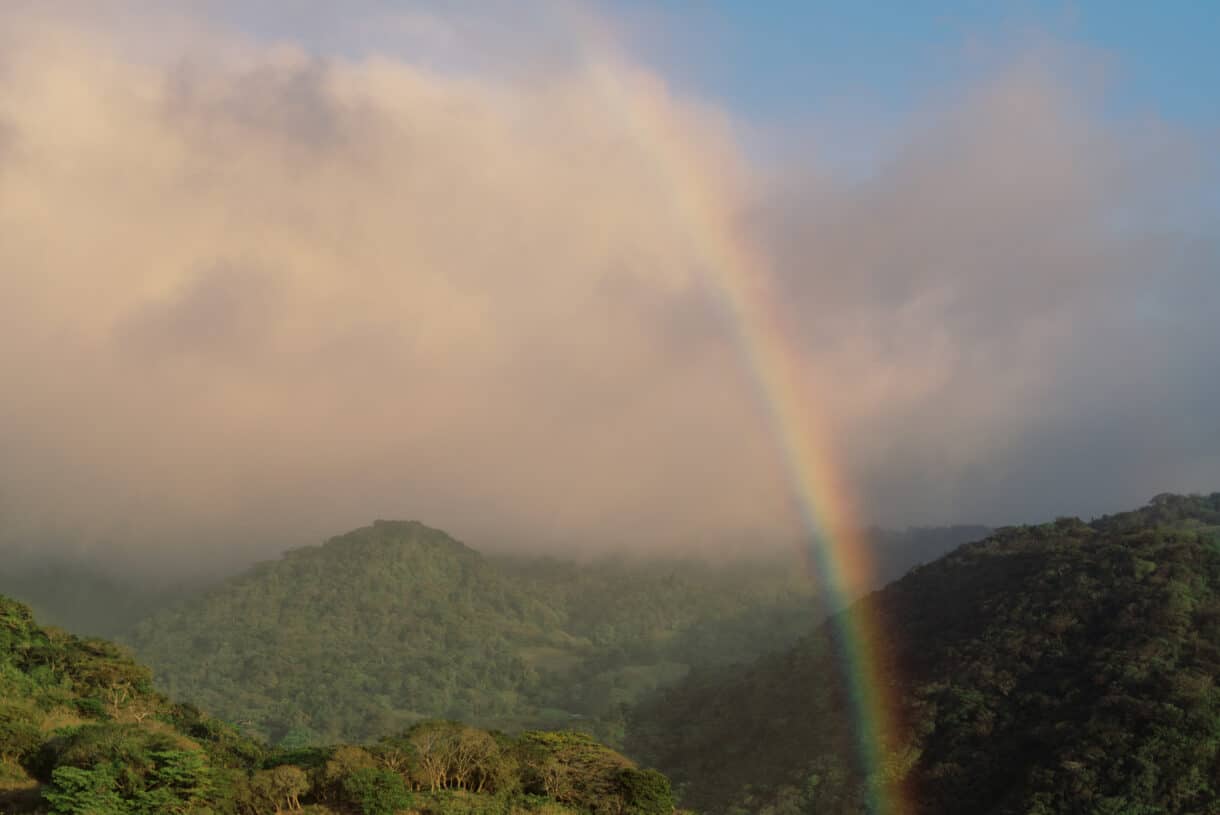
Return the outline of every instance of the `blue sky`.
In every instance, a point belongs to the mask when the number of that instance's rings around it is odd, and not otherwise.
[[[846,94],[864,96],[873,104],[898,111],[968,68],[982,49],[1011,46],[1015,41],[1048,36],[1061,43],[1093,51],[1106,64],[1114,105],[1196,123],[1214,124],[1220,114],[1220,4],[1198,0],[1151,3],[1093,0],[1023,0],[1019,2],[942,1],[938,2],[802,2],[787,0],[759,3],[737,0],[677,1],[659,4],[630,0],[633,11],[662,9],[675,23],[666,27],[665,37],[645,38],[648,59],[743,113],[771,119],[806,115]],[[609,14],[624,7],[621,2],[605,4]]]
[[[1086,66],[1098,80],[1103,111],[1121,123],[1156,121],[1220,136],[1220,3],[1201,0],[1168,0],[1156,3],[1094,0],[980,0],[813,2],[794,0],[590,0],[593,9],[620,31],[634,56],[663,75],[672,84],[728,109],[742,126],[741,145],[757,157],[803,149],[811,137],[824,164],[848,175],[868,176],[910,132],[911,119],[989,75],[1018,53],[1039,45],[1070,53],[1074,67]],[[531,6],[467,0],[371,0],[342,7],[313,0],[298,0],[291,14],[278,4],[252,5],[219,0],[233,23],[255,36],[293,41],[319,53],[349,55],[404,48],[391,32],[351,24],[354,19],[386,13],[411,12],[483,19],[511,62],[544,59],[546,49],[564,50],[572,34],[556,21],[573,6],[562,3]],[[412,61],[428,59],[417,50],[401,55]],[[481,54],[462,56],[478,62]]]
[[[784,0],[593,0],[596,9],[626,30],[637,54],[674,81],[719,101],[745,117],[777,122],[817,115],[848,97],[879,110],[901,115],[930,93],[962,80],[990,54],[1040,38],[1089,52],[1106,67],[1110,100],[1118,109],[1155,113],[1171,119],[1214,127],[1220,120],[1220,4],[1206,0],[1165,0],[1156,3],[1125,0],[952,0],[863,0],[824,2]],[[524,14],[518,6],[487,2],[380,0],[344,6],[301,0],[290,14],[280,5],[221,4],[239,26],[259,35],[296,40],[323,52],[372,49],[376,43],[355,41],[341,31],[345,16],[364,13],[422,10],[450,14],[464,10],[497,17],[506,34],[515,26],[527,29],[544,14]]]

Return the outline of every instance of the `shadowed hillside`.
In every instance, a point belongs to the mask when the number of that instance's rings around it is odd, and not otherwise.
[[[1211,812],[1220,796],[1220,696],[1213,679],[1220,671],[1220,493],[1205,497],[1160,496],[1143,509],[1086,522],[1073,519],[1004,530],[914,571],[866,600],[885,621],[889,649],[885,656],[896,668],[904,716],[904,743],[883,759],[918,813],[1002,814]],[[699,672],[636,711],[627,747],[671,774],[690,804],[714,813],[852,813],[864,811],[862,786],[832,632],[828,624],[785,653],[765,657],[743,670]]]

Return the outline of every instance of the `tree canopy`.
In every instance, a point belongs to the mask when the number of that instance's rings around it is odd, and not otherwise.
[[[515,737],[450,721],[425,721],[369,744],[274,749],[189,706],[173,703],[152,689],[149,670],[133,661],[121,648],[101,640],[85,640],[35,623],[29,608],[0,596],[0,812],[58,815],[268,815],[294,811],[351,815],[392,815],[408,811],[425,815],[579,815],[667,815],[674,809],[668,780],[579,732],[531,732]]]
[[[918,569],[847,611],[881,618],[888,650],[882,655],[900,702],[902,733],[882,762],[916,812],[970,815],[1048,815],[1052,813],[1189,813],[1213,811],[1220,794],[1220,615],[1220,496],[1161,496],[1142,509],[1087,522],[1068,517],[1043,525],[1006,528]],[[826,624],[792,648],[735,671],[698,671],[634,712],[627,749],[671,774],[689,803],[711,813],[864,813],[865,778],[854,761],[854,727],[838,661],[835,625]]]

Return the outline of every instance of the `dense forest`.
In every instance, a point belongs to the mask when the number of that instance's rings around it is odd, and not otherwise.
[[[849,613],[875,612],[884,622],[888,649],[883,657],[900,681],[902,738],[884,758],[883,767],[918,814],[998,815],[1209,813],[1220,799],[1220,611],[1220,493],[1207,497],[1159,496],[1143,509],[1086,522],[1067,517],[1044,525],[1007,528],[921,568],[860,602]],[[767,656],[743,670],[699,670],[634,711],[627,750],[670,773],[687,804],[709,813],[784,815],[864,812],[865,780],[857,767],[847,694],[836,660],[835,626],[826,624],[785,652]]]
[[[792,644],[826,615],[795,550],[772,556],[711,563],[692,560],[601,560],[579,563],[540,557],[484,555],[419,522],[381,522],[313,546],[290,551],[143,621],[121,637],[154,669],[160,689],[238,723],[250,733],[285,747],[370,738],[437,716],[513,731],[531,728],[575,728],[609,744],[620,745],[629,707],[656,689],[676,682],[692,669],[744,663]],[[875,534],[890,562],[928,555],[981,535],[976,526]]]
[[[27,607],[0,599],[0,811],[90,815],[167,812],[252,814],[289,810],[354,813],[669,813],[677,802],[709,815],[854,815],[868,811],[869,779],[859,766],[837,631],[803,576],[762,561],[683,569],[653,563],[568,563],[548,559],[487,557],[420,523],[379,523],[255,568],[140,624],[134,638],[171,668],[160,688],[187,689],[225,709],[216,720],[153,689],[152,674],[114,644],[36,625]],[[1207,813],[1220,795],[1220,493],[1207,497],[1162,495],[1140,510],[1101,518],[1005,528],[921,567],[838,613],[871,615],[885,624],[883,660],[899,704],[898,730],[879,768],[914,813],[1001,815]],[[624,742],[623,753],[595,739],[599,729]],[[327,736],[355,732],[343,745]]]
[[[785,646],[814,624],[816,611],[812,586],[804,575],[758,563],[722,570],[687,563],[681,570],[656,561],[645,566],[608,563],[585,566],[545,559],[488,558],[437,530],[411,522],[380,522],[315,546],[290,551],[136,627],[126,639],[156,671],[159,686],[177,698],[191,701],[278,744],[290,746],[342,739],[366,739],[436,716],[505,729],[577,726],[614,741],[621,736],[624,707],[641,694],[683,675],[693,660],[748,660],[765,648]]]
[[[291,750],[270,748],[190,706],[173,703],[152,689],[150,670],[132,661],[121,648],[105,640],[81,639],[54,628],[38,626],[28,608],[0,596],[0,812],[60,815],[267,815],[291,811],[383,815],[409,811],[426,815],[576,815],[668,815],[674,811],[669,783],[658,771],[646,770],[582,733],[529,731],[512,737],[450,721],[422,722],[363,746],[343,745]]]

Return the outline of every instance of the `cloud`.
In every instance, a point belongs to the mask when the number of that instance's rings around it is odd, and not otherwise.
[[[1083,58],[1043,45],[988,76],[951,104],[935,110],[899,153],[864,182],[828,189],[796,188],[774,202],[765,226],[795,310],[812,316],[801,339],[811,364],[829,367],[839,419],[876,515],[928,521],[959,515],[1006,522],[1112,510],[1143,501],[1155,488],[1208,490],[1218,483],[1214,439],[1192,452],[1179,435],[1200,422],[1211,425],[1195,393],[1207,381],[1208,353],[1220,334],[1195,304],[1215,302],[1214,249],[1198,252],[1199,238],[1165,226],[1165,210],[1196,199],[1216,168],[1203,160],[1186,134],[1112,118]]]
[[[670,88],[643,66],[609,55],[599,37],[572,32],[558,70],[456,69],[453,57],[502,31],[415,13],[397,24],[447,57],[416,64],[393,49],[325,58],[288,44],[263,42],[181,14],[150,20],[32,12],[0,14],[10,34],[0,70],[0,437],[0,493],[10,537],[77,536],[167,551],[260,552],[386,517],[417,517],[487,546],[622,547],[789,539],[797,528],[781,459],[716,291],[650,152],[622,108],[604,97],[607,71],[632,105],[648,104],[692,151],[753,182],[751,194],[729,203],[773,272],[801,364],[825,387],[819,395],[866,513],[886,523],[979,520],[1112,508],[1166,489],[1213,487],[1220,478],[1220,441],[1212,430],[1207,353],[1220,339],[1202,304],[1215,301],[1214,249],[1144,225],[1158,202],[1182,196],[1193,167],[1178,135],[1129,133],[1061,72],[1075,70],[1071,57],[1018,60],[932,111],[870,179],[848,183],[803,158],[761,168],[731,143],[732,114]]]
[[[581,73],[521,81],[439,75],[387,57],[326,61],[286,47],[243,46],[214,51],[215,61],[132,59],[111,30],[59,21],[23,36],[0,94],[20,155],[3,174],[1,261],[9,273],[1,370],[13,386],[1,430],[10,456],[3,490],[13,514],[112,538],[227,540],[325,534],[381,516],[415,516],[481,540],[615,542],[757,532],[783,511],[782,480],[710,295],[691,272],[686,243],[658,198],[653,170]]]

